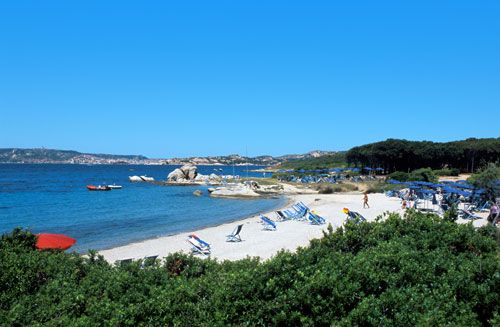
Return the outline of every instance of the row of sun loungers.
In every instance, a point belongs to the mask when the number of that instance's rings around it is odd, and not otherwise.
[[[321,225],[326,223],[325,219],[314,212],[302,202],[299,202],[288,209],[276,212],[280,221],[293,220],[307,221],[313,225]],[[191,246],[191,253],[205,256],[209,256],[211,253],[211,245],[199,237],[195,234],[190,234],[186,240]],[[241,242],[242,240],[240,234],[244,225],[241,224],[236,226],[232,233],[226,236],[226,242]],[[275,221],[263,215],[260,215],[261,222],[263,225],[263,230],[270,231],[277,231],[277,225]],[[367,220],[360,214],[345,208],[343,212],[347,214],[347,220],[355,221],[357,223],[362,222]],[[154,264],[158,256],[145,257],[141,265],[144,267]],[[117,265],[122,266],[132,263],[132,259],[126,259],[115,262]]]
[[[308,207],[302,202],[299,202],[284,210],[276,211],[277,216],[279,221],[294,220],[307,221],[314,225],[318,225],[323,224],[326,222],[324,218],[315,213]]]

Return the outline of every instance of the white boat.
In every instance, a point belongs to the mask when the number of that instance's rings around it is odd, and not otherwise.
[[[123,187],[120,185],[113,184],[111,185],[107,185],[109,188],[114,189],[120,189]]]

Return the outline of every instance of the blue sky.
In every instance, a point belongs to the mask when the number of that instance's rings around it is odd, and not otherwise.
[[[445,141],[476,137],[499,137],[500,118],[500,1],[254,1],[250,2],[218,1],[159,2],[104,1],[1,1],[0,7],[0,147],[42,147],[117,154],[143,154],[150,157],[239,154],[247,155],[302,153],[313,149],[344,150],[356,145],[392,138]]]

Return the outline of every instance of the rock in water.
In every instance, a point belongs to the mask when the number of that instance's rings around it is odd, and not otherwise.
[[[167,179],[167,181],[171,182],[175,182],[180,181],[185,179],[185,176],[181,169],[178,168],[168,174]]]
[[[196,196],[201,196],[202,195],[202,191],[200,190],[196,190],[192,193]]]
[[[185,179],[190,180],[194,180],[198,174],[197,169],[197,167],[192,165],[185,165],[180,168],[183,173],[184,173],[185,177]]]
[[[240,185],[221,187],[216,188],[215,190],[210,193],[211,196],[216,197],[259,197],[260,195],[247,186],[243,185],[240,184]]]

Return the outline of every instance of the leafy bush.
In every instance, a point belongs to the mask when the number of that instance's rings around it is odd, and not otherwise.
[[[321,194],[330,194],[334,193],[334,187],[330,185],[325,185],[327,186],[320,186],[318,189],[318,193]]]
[[[456,168],[444,168],[442,169],[434,170],[434,173],[438,176],[459,176],[460,172],[460,170]]]
[[[244,325],[261,326],[317,326],[442,325],[477,326],[498,325],[500,305],[500,270],[498,233],[492,226],[476,229],[471,225],[458,224],[411,210],[402,218],[396,214],[388,214],[383,221],[357,224],[349,223],[335,231],[330,226],[321,239],[313,240],[308,247],[298,249],[296,253],[282,252],[265,262],[250,258],[233,262],[204,260],[181,254],[173,254],[164,259],[163,264],[144,268],[137,262],[121,267],[111,266],[94,252],[87,257],[61,252],[37,252],[25,241],[29,235],[18,231],[0,240],[0,323],[9,326],[47,325],[76,326],[100,325],[141,326],[149,325],[200,326]]]
[[[388,184],[384,182],[377,181],[375,182],[367,182],[366,184],[367,186],[365,192],[368,193],[383,193],[390,190],[400,189],[401,187],[400,185]]]
[[[416,170],[415,170],[410,173],[408,179],[410,181],[418,181],[433,182],[437,182],[438,179],[433,170],[429,168],[421,168]]]
[[[472,175],[468,180],[471,183],[478,188],[484,189],[489,200],[494,201],[498,197],[500,197],[500,168],[495,164],[489,164],[487,167],[481,170],[477,173]]]
[[[350,183],[339,183],[337,184],[317,184],[316,188],[320,194],[330,194],[335,193],[346,192],[357,191],[359,187],[355,185]]]
[[[405,182],[409,180],[409,174],[405,172],[397,171],[392,173],[387,176],[387,180],[392,180],[390,179],[396,180],[401,182]]]

